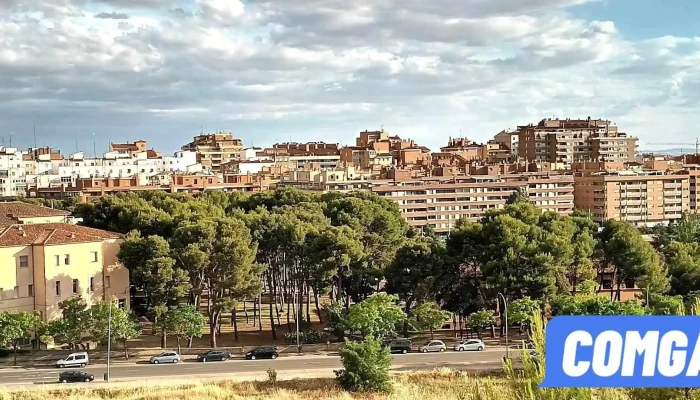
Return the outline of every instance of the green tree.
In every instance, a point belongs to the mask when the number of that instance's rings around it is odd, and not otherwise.
[[[12,345],[13,349],[14,366],[17,366],[17,351],[20,340],[31,338],[34,329],[38,323],[38,317],[34,314],[26,312],[13,313],[3,312],[0,316],[0,346],[5,346]]]
[[[181,352],[181,340],[196,337],[198,338],[202,336],[202,327],[206,324],[206,319],[193,305],[189,305],[169,310],[162,322],[165,326],[165,330],[176,338],[179,355]]]
[[[233,320],[235,324],[235,309],[238,303],[244,299],[256,297],[262,291],[262,283],[261,276],[265,266],[254,263],[256,255],[257,247],[252,239],[249,231],[242,221],[230,219],[218,221],[217,232],[217,239],[213,246],[204,274],[204,286],[209,294],[207,308],[210,331],[210,343],[212,348],[216,347],[216,335],[217,329],[220,325],[222,313],[234,310]]]
[[[612,300],[608,297],[595,295],[560,296],[555,298],[550,302],[551,312],[553,316],[560,315],[645,315],[645,310],[636,300],[631,300],[623,302]]]
[[[530,203],[530,199],[525,187],[520,187],[514,191],[509,197],[505,203],[509,205],[511,204],[526,203]]]
[[[685,306],[683,297],[681,296],[651,295],[649,303],[649,313],[655,315],[685,315]]]
[[[395,335],[397,324],[402,322],[406,319],[406,315],[397,303],[398,299],[396,296],[390,295],[383,293],[379,293],[359,303],[352,306],[349,312],[346,323],[347,328],[352,332],[359,331],[366,337],[372,337],[378,339],[383,339]]]
[[[341,361],[343,365],[344,369],[335,372],[339,385],[346,390],[354,392],[387,392],[391,390],[391,379],[389,375],[389,370],[391,363],[390,349],[381,347],[381,342],[375,338],[369,337],[362,342],[347,342],[346,346],[340,352]]]
[[[76,345],[82,342],[83,337],[89,330],[92,323],[91,314],[86,302],[80,297],[73,297],[58,303],[61,310],[61,317],[51,322],[49,330],[56,339],[62,343],[68,343],[72,348]]]
[[[434,330],[439,329],[448,321],[451,316],[451,313],[441,310],[437,303],[433,302],[428,302],[420,305],[416,308],[413,314],[413,322],[420,330],[429,330],[431,335],[431,339],[434,338]]]
[[[670,277],[670,293],[676,295],[687,296],[691,293],[700,290],[700,244],[696,243],[687,243],[676,241],[671,241],[663,250]]]
[[[122,343],[124,350],[125,359],[128,360],[129,356],[127,344],[128,340],[139,336],[141,329],[140,325],[132,314],[128,310],[119,307],[113,303],[100,302],[92,306],[90,310],[91,316],[91,324],[89,328],[90,333],[94,339],[101,343],[107,343],[109,339],[110,324],[111,326],[111,339]],[[110,305],[111,307],[111,320],[110,317]]]
[[[479,339],[483,338],[482,337],[482,331],[487,328],[494,326],[496,321],[492,311],[483,310],[470,314],[468,320],[468,324],[471,329],[476,332]]]
[[[612,267],[617,287],[616,300],[620,300],[621,287],[622,283],[629,280],[637,280],[644,282],[644,286],[652,293],[663,294],[668,288],[668,282],[664,276],[659,257],[652,246],[643,239],[639,231],[627,222],[610,220],[605,224],[600,236],[606,262]]]
[[[385,270],[386,290],[388,294],[397,294],[399,299],[404,302],[406,315],[411,317],[416,303],[435,299],[437,281],[442,274],[445,260],[445,246],[440,242],[427,239],[408,242],[397,251],[395,259]],[[407,335],[408,327],[407,322],[404,326],[404,336]]]
[[[514,300],[508,306],[507,315],[509,324],[518,324],[523,328],[528,329],[536,312],[540,310],[541,306],[539,301],[531,299],[528,297],[523,297],[525,298]]]

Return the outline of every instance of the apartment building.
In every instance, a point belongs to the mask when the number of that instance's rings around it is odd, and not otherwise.
[[[12,197],[25,191],[27,186],[27,174],[33,171],[33,163],[26,161],[27,152],[20,151],[16,148],[8,147],[0,147],[0,197]]]
[[[653,226],[661,224],[666,225],[675,220],[680,219],[683,213],[691,210],[690,187],[691,175],[688,170],[668,169],[653,169],[642,167],[633,168],[618,162],[574,163],[571,167],[575,175],[575,204],[577,209],[589,211],[595,221],[601,223],[610,219],[623,220],[639,226]]]
[[[291,187],[303,190],[324,193],[332,191],[346,192],[356,190],[369,190],[374,183],[373,174],[369,171],[363,171],[353,166],[339,167],[333,170],[291,170],[284,173],[275,187]]]
[[[0,273],[0,312],[38,312],[45,323],[60,316],[59,302],[80,294],[91,305],[98,301],[113,300],[123,307],[129,307],[129,279],[128,270],[118,262],[117,256],[122,240],[121,235],[109,232],[60,222],[67,217],[67,213],[49,208],[14,202],[0,203],[0,261],[4,267]]]
[[[585,119],[544,119],[535,125],[518,126],[518,156],[527,160],[554,162],[558,162],[570,165],[575,162],[598,161],[622,162],[633,161],[635,157],[638,139],[634,137],[628,137],[626,133],[619,132],[617,126],[607,120],[597,119],[593,120],[589,117]]]
[[[191,151],[197,153],[197,162],[217,173],[221,171],[221,165],[232,161],[239,160],[241,150],[243,150],[243,144],[241,139],[234,139],[232,133],[218,132],[213,134],[201,135],[195,136],[192,142],[182,146],[181,150],[186,151]]]
[[[546,211],[553,211],[563,215],[568,215],[574,210],[574,183],[573,176],[546,172],[537,172],[495,176],[478,175],[443,178],[434,177],[403,181],[388,181],[372,186],[371,191],[381,196],[396,202],[409,225],[419,228],[430,226],[437,232],[447,232],[454,228],[456,221],[463,218],[467,220],[475,221],[482,217],[488,210],[503,208],[510,195],[521,187],[527,191],[533,204]]]
[[[142,175],[138,174],[127,178],[79,178],[75,180],[75,184],[66,184],[50,187],[32,187],[27,190],[27,197],[32,198],[61,199],[71,197],[79,197],[83,200],[92,197],[97,197],[124,192],[139,191],[161,191],[169,193],[198,193],[210,190],[254,192],[267,189],[267,185],[258,180],[245,183],[233,182],[225,176],[200,174],[161,173],[152,175]]]
[[[517,131],[507,131],[505,130],[500,132],[494,136],[494,141],[500,144],[509,149],[511,154],[512,158],[518,157],[519,151],[519,145],[518,147],[519,139],[519,135]]]

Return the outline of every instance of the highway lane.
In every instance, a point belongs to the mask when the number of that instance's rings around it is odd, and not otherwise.
[[[165,364],[153,365],[145,363],[125,363],[113,364],[110,368],[112,381],[123,381],[165,378],[205,378],[209,377],[264,372],[271,368],[275,369],[278,373],[289,372],[317,371],[324,370],[330,371],[341,368],[340,357],[328,355],[315,355],[299,356],[293,355],[271,360],[263,360],[249,361],[241,359],[234,359],[223,362],[199,363],[195,361],[187,360],[177,364]],[[393,370],[423,370],[444,367],[459,369],[486,369],[500,366],[503,350],[497,349],[487,349],[481,352],[453,352],[421,354],[417,353],[393,356]],[[47,383],[56,382],[59,374],[62,370],[56,368],[38,367],[40,368],[23,367],[19,368],[9,368],[0,370],[0,385]],[[106,370],[106,365],[90,365],[82,370],[94,374],[97,381],[101,381]]]

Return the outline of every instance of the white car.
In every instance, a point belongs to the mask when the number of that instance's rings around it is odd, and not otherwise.
[[[180,356],[177,352],[171,351],[167,351],[155,356],[151,357],[150,362],[151,364],[172,363],[177,363],[181,360]]]
[[[426,342],[421,346],[419,347],[419,351],[423,353],[434,352],[443,352],[446,350],[446,346],[443,341],[437,340],[431,340]]]
[[[484,350],[485,346],[484,342],[480,340],[474,339],[469,340],[463,340],[457,343],[454,348],[455,351],[480,351]]]
[[[57,361],[56,366],[60,368],[79,366],[80,367],[86,367],[89,363],[89,358],[87,352],[80,352],[78,353],[73,353],[69,355],[63,359]]]

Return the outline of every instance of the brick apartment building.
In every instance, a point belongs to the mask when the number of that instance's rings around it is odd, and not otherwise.
[[[568,215],[574,210],[574,181],[572,175],[562,175],[551,172],[535,172],[509,175],[494,176],[482,175],[460,176],[449,178],[434,177],[403,181],[387,181],[372,186],[371,191],[398,204],[402,214],[410,225],[418,228],[429,225],[437,232],[447,232],[455,226],[457,220],[462,218],[472,221],[478,220],[490,209],[501,209],[511,194],[520,188],[526,189],[533,203],[544,210],[557,212],[562,215]]]
[[[601,223],[609,219],[623,220],[639,226],[665,225],[680,218],[684,212],[695,211],[695,203],[691,204],[690,192],[691,172],[686,169],[671,169],[668,162],[651,161],[634,168],[619,162],[606,163],[602,162],[582,163],[575,163],[571,166],[575,176],[575,205],[577,209],[589,211],[595,221]]]
[[[241,139],[233,138],[231,133],[218,132],[213,134],[195,136],[191,142],[181,147],[183,151],[192,151],[197,153],[197,162],[202,164],[205,167],[210,168],[215,172],[221,172],[221,165],[239,159],[241,150],[243,150],[243,144]]]
[[[593,120],[589,117],[585,119],[544,119],[535,125],[518,126],[518,156],[527,160],[559,162],[569,165],[575,162],[600,161],[616,161],[623,162],[635,160],[638,139],[618,131],[618,127],[607,120],[597,119]]]

